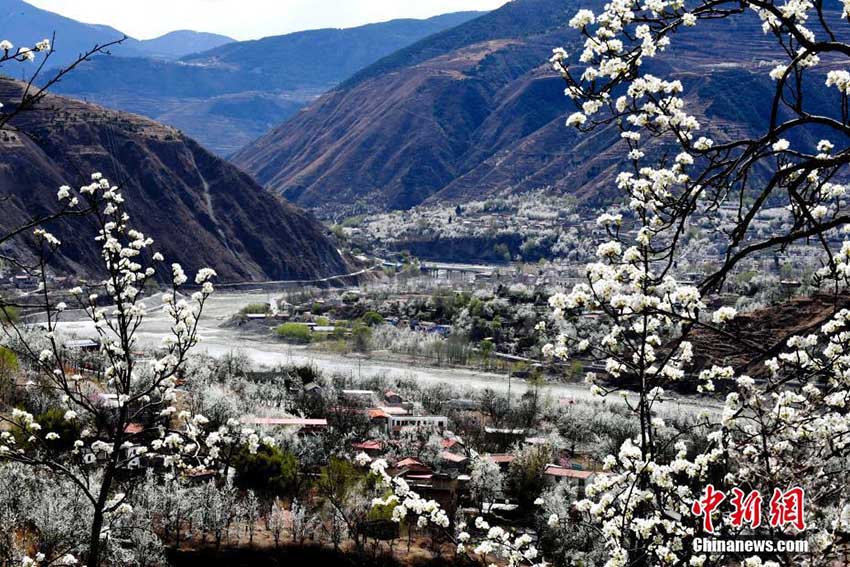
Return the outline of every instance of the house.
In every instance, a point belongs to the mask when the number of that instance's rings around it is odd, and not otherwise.
[[[394,406],[380,406],[379,408],[387,414],[397,416],[405,416],[409,414],[408,410],[402,407]]]
[[[365,453],[373,458],[381,455],[383,451],[383,443],[378,440],[370,440],[366,441],[352,443],[352,449]]]
[[[435,500],[451,519],[455,517],[460,493],[460,483],[456,477],[456,474],[446,474],[438,472],[430,472],[423,474],[408,474],[405,478],[412,489],[416,491],[422,498]]]
[[[387,425],[389,434],[397,432],[404,427],[426,427],[439,430],[441,431],[447,427],[448,423],[448,418],[444,416],[413,416],[389,415]]]
[[[429,467],[413,457],[409,457],[396,462],[394,466],[395,474],[392,476],[406,478],[412,478],[420,480],[430,479],[433,472]]]
[[[547,464],[543,472],[544,477],[556,482],[567,481],[577,486],[579,490],[579,495],[583,497],[585,486],[598,474],[592,471],[578,470],[554,464]]]
[[[387,390],[384,394],[384,398],[386,403],[390,405],[401,405],[403,402],[403,398],[399,394],[392,390]]]
[[[507,470],[510,465],[515,459],[514,455],[509,453],[498,453],[496,454],[487,454],[483,457],[498,465],[501,470]]]
[[[16,289],[27,289],[36,287],[38,279],[33,276],[27,275],[17,275],[12,278],[12,283]]]
[[[468,457],[454,453],[450,451],[444,451],[440,453],[441,459],[448,468],[458,470],[465,470],[468,463]]]
[[[248,425],[254,425],[262,427],[296,427],[306,431],[317,431],[327,428],[328,424],[327,419],[293,418],[266,418],[250,417],[242,420],[242,423]]]
[[[63,345],[65,349],[83,352],[97,352],[100,348],[99,342],[91,339],[77,339],[66,341]]]
[[[370,421],[377,425],[387,427],[390,415],[382,409],[378,408],[373,408],[368,410],[367,411],[367,415]]]
[[[143,432],[145,429],[143,425],[138,423],[133,422],[129,424],[124,428],[124,432],[130,435],[137,435]]]
[[[127,469],[134,470],[141,468],[143,455],[146,453],[146,448],[139,445],[131,445],[133,446],[122,447],[125,461],[123,467]]]

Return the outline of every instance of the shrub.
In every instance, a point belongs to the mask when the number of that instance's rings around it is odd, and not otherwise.
[[[285,323],[276,328],[276,332],[277,336],[285,340],[292,342],[305,344],[311,342],[311,331],[308,325],[296,323]]]
[[[531,509],[531,504],[541,492],[545,485],[543,473],[547,463],[551,462],[550,450],[543,446],[529,446],[514,451],[514,459],[509,466],[506,480],[507,488],[523,509]]]
[[[297,376],[303,384],[308,384],[319,380],[320,376],[320,372],[316,366],[311,364],[293,367],[289,371],[290,376]]]
[[[12,306],[6,306],[4,307],[0,307],[0,325],[4,325],[10,323],[15,323],[19,320],[20,316],[20,312],[19,308]]]
[[[258,448],[257,453],[251,454],[245,447],[236,455],[233,464],[236,475],[236,483],[240,488],[253,490],[275,496],[297,496],[299,475],[298,460],[293,454],[275,447],[264,446]]]
[[[327,304],[318,302],[314,302],[311,307],[311,312],[315,315],[323,315],[331,311],[332,307]]]
[[[15,353],[7,348],[0,346],[0,377],[7,377],[12,375],[19,370],[19,364],[18,359]]]
[[[244,315],[253,314],[267,314],[270,310],[270,305],[266,303],[253,303],[244,307],[240,310],[240,314]]]
[[[368,327],[362,324],[358,324],[353,328],[352,335],[353,349],[358,352],[367,353],[371,350],[372,338],[372,330]]]
[[[79,439],[81,428],[76,422],[64,419],[65,411],[54,407],[39,415],[34,419],[44,433],[51,432],[58,434],[59,438],[54,440],[46,441],[51,449],[61,452],[65,452],[71,450],[75,441]],[[37,448],[37,442],[31,441],[30,434],[16,428],[13,433],[16,439],[16,445],[26,449],[33,449]]]
[[[368,311],[363,315],[361,319],[364,324],[369,327],[372,327],[380,325],[384,323],[384,318],[378,313],[374,311]]]

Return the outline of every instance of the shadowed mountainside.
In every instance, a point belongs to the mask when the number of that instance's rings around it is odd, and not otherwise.
[[[133,226],[151,236],[168,260],[181,262],[190,271],[207,265],[218,270],[220,282],[252,280],[316,278],[346,273],[350,270],[329,238],[324,227],[302,211],[256,185],[248,176],[210,153],[174,129],[136,116],[109,110],[58,96],[49,96],[35,110],[18,115],[11,124],[20,131],[0,132],[0,197],[4,199],[0,230],[9,228],[25,220],[29,214],[41,214],[56,209],[56,190],[63,184],[81,186],[91,172],[98,171],[123,188]],[[87,274],[98,268],[95,232],[89,221],[76,219],[61,222],[50,228],[64,244],[59,266]],[[5,80],[0,81],[0,99],[7,101],[19,98],[21,83]],[[24,256],[25,249],[16,250]]]

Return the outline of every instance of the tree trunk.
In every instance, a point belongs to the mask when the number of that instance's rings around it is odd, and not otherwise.
[[[117,462],[117,458],[119,447],[115,447],[114,452],[105,471],[95,507],[91,528],[87,563],[88,567],[99,567],[101,558],[101,533],[104,521],[104,511],[110,490]]]
[[[95,511],[91,528],[87,563],[88,567],[99,567],[101,546],[100,536],[104,519],[102,506],[98,506]]]

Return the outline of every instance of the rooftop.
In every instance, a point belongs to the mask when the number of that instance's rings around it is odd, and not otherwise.
[[[563,478],[571,478],[585,480],[596,474],[592,471],[576,470],[552,464],[548,464],[544,470],[545,475]]]
[[[324,427],[328,425],[327,419],[290,418],[245,418],[242,423],[256,425],[270,425],[291,426],[314,427]]]

